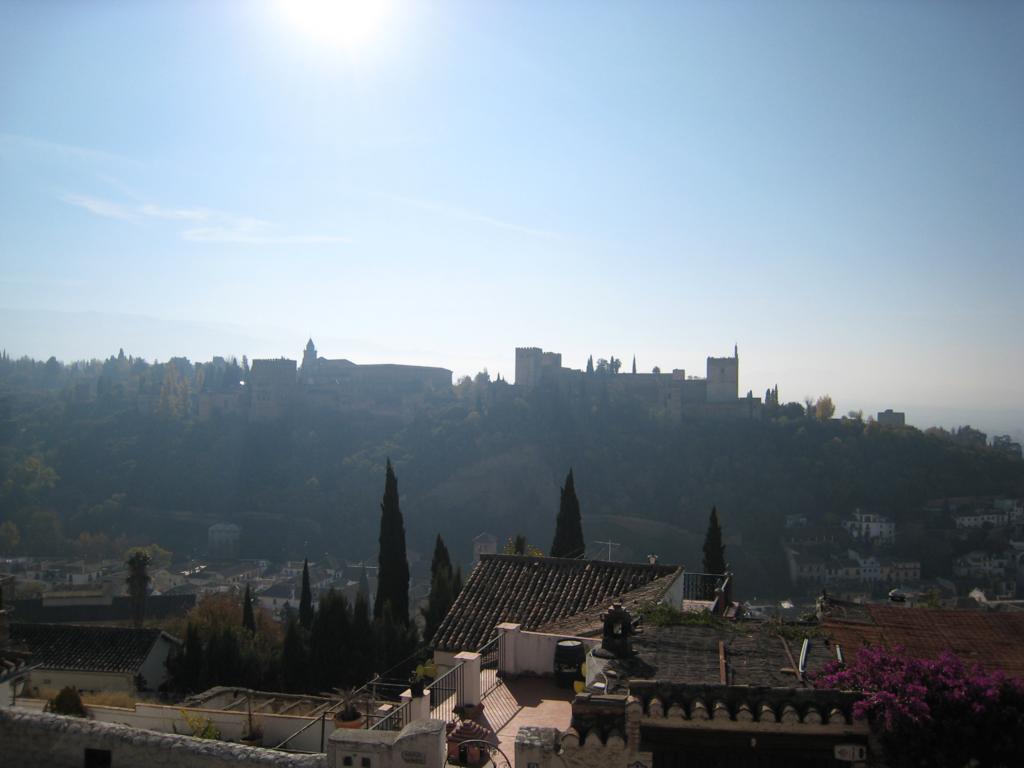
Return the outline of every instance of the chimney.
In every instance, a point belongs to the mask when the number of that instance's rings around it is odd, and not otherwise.
[[[620,602],[615,602],[601,617],[603,625],[601,651],[600,656],[604,658],[616,657],[621,658],[626,658],[632,655],[631,636],[636,634],[638,622],[634,621],[629,613]]]

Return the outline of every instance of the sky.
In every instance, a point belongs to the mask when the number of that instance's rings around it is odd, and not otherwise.
[[[740,390],[779,386],[783,401],[830,393],[840,410],[896,408],[918,425],[971,423],[1002,432],[1024,430],[1024,40],[1024,4],[1011,2],[515,2],[215,2],[0,2],[0,345],[12,354],[73,360],[125,352],[150,359],[299,356],[308,336],[325,357],[446,366],[460,375],[486,369],[513,379],[516,345],[561,351],[566,366],[583,367],[589,354],[703,375],[705,357],[740,350]]]

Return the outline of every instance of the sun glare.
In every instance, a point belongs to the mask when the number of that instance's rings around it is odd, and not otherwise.
[[[393,0],[279,0],[278,5],[290,23],[310,38],[328,46],[344,49],[352,53],[371,46],[393,10]]]

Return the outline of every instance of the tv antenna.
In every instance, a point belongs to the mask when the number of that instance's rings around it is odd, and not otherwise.
[[[620,543],[609,540],[605,541],[594,541],[595,544],[603,545],[607,545],[607,561],[610,562],[612,561],[612,548],[615,547],[616,548],[620,546]]]

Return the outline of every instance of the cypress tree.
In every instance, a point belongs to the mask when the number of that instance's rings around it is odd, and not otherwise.
[[[636,358],[634,354],[632,364],[632,374],[636,375],[637,371],[636,362]]]
[[[368,593],[358,592],[353,609],[351,627],[351,637],[349,649],[349,663],[345,671],[346,675],[345,685],[354,686],[365,682],[374,666],[374,637],[372,620],[370,616]]]
[[[385,490],[381,505],[381,523],[379,541],[378,587],[374,608],[375,619],[382,617],[386,603],[390,605],[393,621],[403,627],[409,625],[409,570],[406,553],[404,524],[400,508],[397,480],[389,459],[387,460]]]
[[[312,627],[309,640],[310,682],[314,690],[327,690],[341,686],[345,683],[349,654],[351,615],[349,605],[344,596],[332,588],[321,598]]]
[[[301,630],[293,617],[288,623],[282,647],[281,664],[282,683],[285,690],[289,692],[303,692],[307,685],[306,674],[308,667],[306,650]]]
[[[453,585],[452,589],[453,593],[453,600],[458,597],[463,585],[463,582],[461,570],[461,566],[456,568],[453,578]]]
[[[314,615],[308,565],[308,559],[305,559],[303,568],[301,594],[299,609],[299,622],[302,628],[306,630],[310,629],[313,623]]]
[[[242,621],[244,628],[253,634],[256,632],[256,626],[253,605],[253,598],[249,584],[247,584],[243,598],[243,612]]]
[[[191,621],[187,623],[184,646],[168,660],[168,670],[170,678],[170,686],[179,693],[184,694],[193,693],[200,689],[200,683],[204,665],[203,654],[203,644],[196,625]]]
[[[358,596],[363,597],[368,606],[370,594],[369,582],[366,567],[364,564],[361,570],[357,591]]]
[[[204,654],[204,683],[205,687],[220,685],[236,685],[242,683],[241,651],[237,636],[231,626],[225,626],[219,631],[215,631],[210,635]]]
[[[148,573],[148,568],[152,559],[146,549],[134,549],[126,562],[129,574],[126,580],[129,593],[133,625],[140,628],[143,623],[147,593],[150,580]]]
[[[391,609],[391,605],[388,600],[382,609],[380,619],[375,622],[374,633],[378,667],[385,670],[385,676],[395,678],[404,678],[415,668],[416,662],[412,656],[418,646],[418,640],[415,623],[407,621],[403,622],[397,619]]]
[[[439,533],[436,538],[435,547],[432,559],[431,568],[431,576],[432,580],[435,578],[440,568],[444,567],[451,571],[451,563],[448,550]]]
[[[587,374],[594,374],[594,366],[593,359],[592,355],[590,355],[587,362],[586,371]]]
[[[713,506],[710,515],[703,548],[703,568],[705,573],[720,574],[726,572],[725,547],[722,541],[722,533],[717,513],[716,507]]]
[[[424,622],[423,639],[430,642],[454,601],[453,584],[453,578],[448,566],[441,565],[433,577],[427,606],[422,611]]]
[[[585,554],[585,545],[582,527],[580,509],[574,486],[573,472],[571,468],[566,479],[565,485],[561,490],[560,508],[556,521],[556,529],[551,551],[551,557],[580,558]]]

